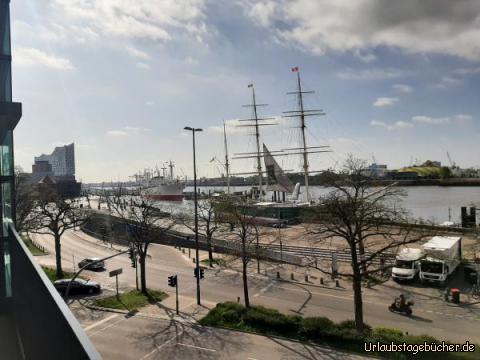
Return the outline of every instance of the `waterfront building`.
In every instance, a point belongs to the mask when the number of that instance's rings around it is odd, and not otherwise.
[[[40,162],[46,161],[51,164],[54,176],[75,176],[75,160],[74,143],[71,144],[55,148],[53,152],[49,155],[43,154],[35,158],[35,163]]]

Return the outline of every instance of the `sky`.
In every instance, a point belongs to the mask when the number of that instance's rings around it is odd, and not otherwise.
[[[434,160],[449,165],[447,154],[461,167],[480,167],[480,2],[476,0],[404,0],[400,1],[354,0],[15,0],[11,3],[13,99],[23,103],[23,117],[15,131],[15,163],[30,171],[34,156],[51,152],[54,147],[75,142],[77,179],[86,182],[126,180],[141,169],[160,167],[169,160],[175,161],[176,175],[192,177],[192,135],[182,129],[186,126],[202,128],[196,137],[198,176],[215,177],[224,172],[223,121],[226,121],[229,154],[255,151],[255,140],[249,129],[238,127],[238,119],[252,117],[251,108],[242,106],[251,103],[253,83],[258,103],[269,104],[259,108],[259,116],[272,118],[277,125],[261,127],[261,139],[271,151],[299,145],[298,119],[282,118],[283,112],[296,109],[296,97],[285,93],[297,90],[296,76],[291,67],[299,66],[303,89],[316,92],[305,96],[305,108],[322,109],[326,115],[307,119],[307,142],[309,146],[330,146],[331,152],[309,155],[311,170],[337,169],[348,154],[393,168]],[[233,173],[254,171],[255,163],[250,160],[231,160]],[[294,156],[277,158],[284,170],[301,170],[301,160]]]

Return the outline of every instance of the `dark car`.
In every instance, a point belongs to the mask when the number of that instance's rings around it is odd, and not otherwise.
[[[91,270],[102,270],[105,268],[105,264],[103,261],[97,262],[95,261],[101,260],[98,258],[86,258],[79,262],[78,265],[79,268],[84,268],[82,267],[87,266],[86,269]]]
[[[287,226],[287,224],[283,222],[281,223],[276,223],[272,224],[272,227],[275,228],[286,228]]]
[[[67,288],[69,283],[71,282],[70,291],[69,289],[69,294],[75,295],[84,294],[93,294],[101,292],[101,286],[97,283],[92,281],[80,279],[76,279],[72,282],[71,279],[62,279],[54,282],[55,287],[59,293],[64,294]]]

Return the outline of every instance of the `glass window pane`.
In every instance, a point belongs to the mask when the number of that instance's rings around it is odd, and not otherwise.
[[[13,143],[13,132],[8,130],[3,140],[2,145],[0,145],[0,175],[6,176],[13,175],[13,153],[12,149]]]

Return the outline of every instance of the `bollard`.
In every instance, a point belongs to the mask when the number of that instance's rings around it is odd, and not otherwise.
[[[295,274],[291,273],[291,280],[294,280],[294,275]]]
[[[185,249],[183,248],[182,248],[182,253],[186,254],[185,253]]]
[[[335,283],[336,287],[340,287],[338,278],[336,281],[335,279]]]
[[[276,278],[279,279],[280,279],[280,273],[278,270],[276,273]]]
[[[324,281],[323,277],[320,277],[320,285],[324,285]]]
[[[305,282],[309,283],[307,282],[309,282],[308,275],[305,275]]]

